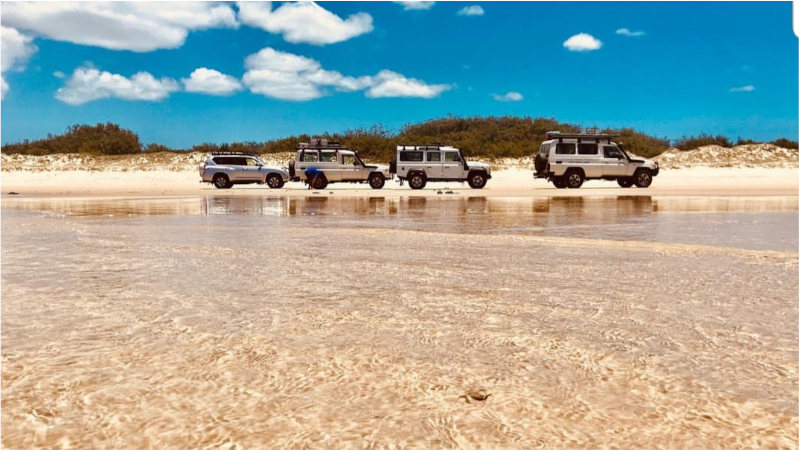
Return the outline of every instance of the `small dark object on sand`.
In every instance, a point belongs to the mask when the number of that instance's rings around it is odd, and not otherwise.
[[[467,403],[470,403],[470,400],[483,401],[487,400],[492,394],[487,392],[483,389],[470,389],[463,395],[459,398],[464,398]]]
[[[8,195],[19,195],[19,193],[14,191],[10,191],[9,193],[8,191]]]
[[[441,194],[444,192],[440,190],[436,192],[438,193],[436,194]]]

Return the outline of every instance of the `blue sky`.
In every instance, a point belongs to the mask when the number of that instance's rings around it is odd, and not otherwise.
[[[157,142],[180,148],[204,142],[259,141],[296,134],[343,130],[380,124],[395,131],[405,124],[446,116],[542,116],[587,126],[633,127],[652,134],[673,138],[703,132],[767,140],[798,137],[798,42],[792,31],[791,3],[513,3],[436,2],[408,6],[395,2],[292,4],[121,4],[83,3],[76,11],[67,4],[2,3],[3,49],[2,143],[61,133],[71,124],[113,121],[138,133],[143,143]]]

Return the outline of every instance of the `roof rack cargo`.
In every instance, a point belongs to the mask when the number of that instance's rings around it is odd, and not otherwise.
[[[298,144],[298,148],[321,149],[344,149],[344,147],[340,141],[334,140],[329,140],[325,138],[313,138],[308,142],[302,142]]]

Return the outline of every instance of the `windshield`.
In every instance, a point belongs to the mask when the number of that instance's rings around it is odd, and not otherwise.
[[[624,155],[627,160],[631,160],[631,158],[627,153],[623,147],[624,146],[620,143],[618,143],[616,144],[620,152]]]
[[[356,153],[355,152],[354,156],[357,163],[362,166],[366,166],[366,164],[361,160],[360,156]]]

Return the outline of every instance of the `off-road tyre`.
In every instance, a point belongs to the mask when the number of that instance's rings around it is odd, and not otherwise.
[[[481,171],[473,171],[468,176],[468,183],[471,188],[476,189],[482,189],[486,185],[487,181],[487,176],[485,172]]]
[[[639,169],[634,175],[634,182],[638,188],[645,188],[649,187],[652,183],[652,173],[647,169]]]
[[[578,170],[568,170],[564,177],[566,187],[572,189],[576,189],[581,187],[584,181],[584,177],[582,173]]]
[[[629,188],[634,184],[633,179],[628,177],[623,177],[625,178],[618,178],[617,181],[618,185],[623,188]]]
[[[375,173],[370,175],[368,179],[368,183],[372,189],[381,189],[385,184],[385,177],[381,174]]]
[[[422,189],[426,186],[427,182],[426,178],[423,174],[419,173],[415,173],[408,177],[408,183],[410,188],[417,190]]]
[[[219,174],[214,175],[212,181],[215,187],[219,189],[227,189],[231,188],[233,184],[231,182],[227,175],[219,173]]]
[[[270,189],[278,189],[284,187],[284,182],[281,176],[274,173],[267,175],[265,182]]]

